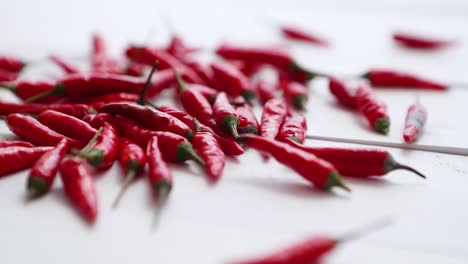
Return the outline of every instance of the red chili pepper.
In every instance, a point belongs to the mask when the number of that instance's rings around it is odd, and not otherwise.
[[[27,186],[28,197],[33,198],[40,196],[44,194],[49,191],[52,185],[56,175],[59,169],[60,164],[68,151],[69,151],[70,147],[69,143],[66,139],[62,139],[54,148],[46,152],[36,161],[29,174],[26,188]]]
[[[264,109],[261,118],[260,132],[260,136],[272,139],[276,138],[278,134],[280,128],[282,124],[286,118],[288,114],[288,107],[284,101],[276,99],[271,99],[264,105]]]
[[[300,83],[298,82],[288,82],[280,85],[283,91],[283,95],[288,103],[294,106],[296,109],[301,110],[305,110],[308,99],[308,92],[306,87]]]
[[[169,131],[188,138],[192,138],[194,133],[188,126],[178,119],[168,114],[161,111],[150,108],[150,107],[127,103],[112,103],[102,107],[101,112],[120,116],[135,120],[136,122],[145,127],[152,130],[163,131]]]
[[[318,189],[328,190],[335,186],[351,191],[343,182],[337,169],[333,165],[326,161],[317,157],[313,154],[294,147],[288,144],[264,137],[252,135],[248,135],[242,135],[241,138],[247,145],[263,153],[266,153],[274,157],[277,161],[294,170],[304,178],[315,185]]]
[[[302,115],[294,115],[292,116],[287,118],[282,125],[277,136],[277,139],[284,142],[289,139],[301,144],[304,142],[307,128],[306,118]]]
[[[193,60],[186,63],[188,67],[194,71],[208,86],[212,86],[213,75],[214,75],[210,67],[207,66],[200,63],[200,62]]]
[[[82,104],[50,104],[44,105],[46,104],[24,103],[20,103],[6,102],[0,101],[0,115],[7,115],[15,113],[20,113],[32,115],[37,115],[48,109],[63,113],[77,117],[81,118],[88,114],[89,114],[91,108],[89,106]]]
[[[166,52],[167,52],[172,55],[178,59],[182,61],[186,61],[189,54],[195,52],[199,50],[199,48],[188,47],[185,43],[182,38],[176,35],[173,35],[169,44],[167,48],[166,47]]]
[[[0,69],[15,73],[19,73],[24,67],[26,64],[21,60],[10,56],[0,55]]]
[[[146,65],[141,64],[132,62],[129,62],[126,67],[124,73],[131,76],[139,77],[143,76],[146,68]]]
[[[315,155],[320,158],[326,160],[335,166],[341,174],[347,176],[364,178],[376,176],[382,176],[394,170],[401,169],[407,170],[413,172],[424,179],[425,176],[409,166],[401,164],[394,159],[388,151],[381,149],[365,149],[330,147],[312,147],[299,144],[289,139],[288,143],[297,148]]]
[[[246,76],[250,78],[254,76],[256,74],[263,68],[264,64],[255,62],[247,61],[239,61],[231,60],[230,63],[231,64],[233,65],[241,72]]]
[[[76,147],[78,148],[82,147],[87,143],[69,138],[52,130],[46,126],[42,124],[37,120],[29,116],[18,114],[11,114],[7,116],[6,122],[9,128],[13,133],[22,138],[36,145],[45,146],[54,146],[58,144],[61,140],[65,138],[70,141],[72,147]]]
[[[71,202],[85,218],[85,219],[91,223],[95,222],[98,214],[98,199],[96,191],[92,172],[88,164],[83,159],[77,158],[67,158],[60,164],[60,172],[65,193]]]
[[[258,134],[259,128],[259,124],[252,109],[250,105],[246,103],[242,104],[244,105],[239,105],[235,106],[236,111],[239,117],[239,122],[238,131],[240,134],[247,133]]]
[[[222,91],[231,96],[235,96],[242,95],[248,100],[253,99],[254,95],[249,79],[233,65],[226,62],[217,61],[210,64],[210,66],[214,74],[214,78],[216,78],[216,82],[222,87]]]
[[[161,151],[164,159],[169,162],[183,162],[187,160],[192,160],[194,161],[203,167],[205,166],[204,162],[196,152],[193,148],[191,143],[185,138],[179,135],[169,132],[157,131],[153,133],[158,137],[159,148]]]
[[[163,152],[160,148],[160,141],[163,139],[160,139],[156,136],[152,136],[148,143],[147,152],[149,171],[148,177],[150,186],[156,197],[159,200],[165,199],[171,190],[173,183],[173,179],[172,174],[162,156],[162,152]]]
[[[202,158],[206,165],[207,170],[211,180],[216,181],[220,178],[224,168],[226,159],[225,155],[222,149],[215,136],[211,133],[207,131],[201,131],[196,133],[192,141],[194,147],[200,154]]]
[[[105,105],[110,103],[121,102],[134,102],[139,98],[139,94],[123,93],[109,93],[111,94],[106,94],[82,100],[82,101],[91,106],[96,110],[99,111],[101,107]]]
[[[280,28],[281,32],[283,36],[290,39],[297,40],[321,46],[328,46],[330,45],[328,41],[324,39],[323,38],[311,33],[290,25],[282,25]]]
[[[51,81],[20,81],[13,87],[11,87],[11,91],[14,92],[17,96],[23,100],[27,100],[30,98],[54,89],[55,83]],[[36,100],[37,103],[50,103],[54,102],[60,98],[59,96],[54,96],[52,95]]]
[[[448,85],[429,80],[412,74],[403,72],[385,69],[373,69],[362,76],[369,80],[370,84],[374,87],[382,88],[393,87],[399,87],[419,89],[444,91],[448,89]]]
[[[419,103],[416,103],[411,105],[408,109],[406,117],[405,126],[403,136],[406,143],[411,143],[418,139],[422,133],[427,119],[427,111],[425,107]]]
[[[73,74],[81,72],[77,67],[68,62],[62,58],[58,56],[54,55],[50,55],[49,58],[49,59],[62,69],[66,74]]]
[[[271,99],[276,98],[276,96],[278,89],[276,85],[275,84],[265,80],[261,80],[257,83],[256,90],[257,92],[261,103],[264,104]]]
[[[233,156],[237,156],[243,154],[244,152],[243,148],[234,140],[230,138],[221,137],[210,128],[200,123],[201,131],[207,131],[213,134],[216,139],[220,145],[223,151],[226,155]]]
[[[51,147],[29,147],[15,146],[6,147],[0,148],[0,177],[13,173],[32,166],[36,160],[40,158],[42,154],[51,149]]]
[[[88,163],[100,170],[105,170],[111,167],[117,156],[118,150],[119,140],[116,129],[112,125],[108,123],[104,123],[102,133],[98,137],[96,143],[89,150],[85,148],[86,149],[76,152],[74,153],[87,159]]]
[[[126,138],[120,136],[119,143],[119,160],[121,168],[124,173],[124,181],[121,189],[113,204],[113,208],[115,208],[123,196],[123,195],[130,184],[135,178],[138,175],[142,172],[145,166],[146,162],[146,154],[145,150],[138,145],[134,143]]]
[[[197,84],[185,84],[187,85],[191,88],[188,88],[193,91],[195,91],[203,95],[210,103],[214,102],[215,99],[219,91],[218,91],[214,89],[203,85]],[[178,89],[179,94],[180,96],[181,89]]]
[[[178,73],[175,70],[175,74],[180,88],[179,98],[185,110],[193,116],[202,123],[210,127],[215,127],[216,123],[213,118],[213,110],[208,100],[202,94],[195,90],[192,90],[190,85],[187,87],[181,79]]]
[[[81,141],[87,142],[96,134],[97,130],[93,128],[87,123],[75,117],[62,113],[52,110],[46,110],[40,114],[38,118],[39,122],[53,130],[67,137]]]
[[[357,109],[357,105],[355,93],[356,91],[347,83],[339,79],[335,78],[331,78],[329,82],[329,89],[331,93],[332,93],[339,103],[351,109]]]
[[[239,137],[238,136],[237,128],[239,124],[239,118],[237,113],[233,106],[230,103],[225,92],[220,92],[216,98],[213,105],[213,112],[216,123],[219,128],[226,133],[228,133],[235,137]]]
[[[11,72],[0,68],[0,82],[10,82],[15,81],[18,77],[18,73]]]
[[[34,147],[31,143],[24,141],[0,141],[0,148],[9,147]]]
[[[92,67],[93,69],[97,69],[104,66],[106,64],[107,58],[107,47],[106,42],[104,38],[101,34],[95,33],[94,33],[92,37],[92,48],[91,59]]]
[[[403,46],[407,48],[415,49],[430,50],[434,50],[448,47],[457,43],[452,40],[446,40],[425,36],[416,35],[407,33],[397,32],[398,33],[393,33],[392,37],[394,41]]]
[[[358,108],[360,112],[367,120],[369,124],[373,129],[379,133],[383,134],[387,134],[390,128],[390,119],[387,113],[385,104],[379,100],[370,88],[362,81],[360,85],[356,92],[356,99]]]

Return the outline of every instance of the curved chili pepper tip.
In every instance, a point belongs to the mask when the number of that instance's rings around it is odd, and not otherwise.
[[[191,160],[192,160],[199,164],[200,166],[205,167],[205,164],[202,158],[197,154],[193,148],[191,143],[185,142],[183,142],[178,145],[176,155],[176,159],[180,161]]]
[[[377,132],[381,133],[382,134],[386,134],[389,132],[390,126],[390,122],[389,118],[385,118],[387,117],[383,118],[378,118],[375,122],[374,126]]]
[[[30,177],[27,183],[27,197],[30,199],[35,198],[43,194],[47,191],[47,183],[42,178],[31,176],[33,177]]]
[[[330,173],[328,179],[325,184],[324,187],[324,188],[328,190],[335,186],[339,187],[349,192],[351,192],[351,189],[342,181],[341,177],[338,172],[335,171]]]
[[[294,98],[294,102],[293,103],[294,105],[297,109],[302,111],[306,110],[306,106],[308,99],[308,97],[306,95],[302,94],[303,95],[299,95]]]
[[[385,173],[387,173],[394,170],[400,169],[410,171],[414,173],[424,179],[428,178],[423,174],[415,169],[407,165],[402,164],[398,162],[397,162],[389,153],[387,158],[384,162],[384,169]]]

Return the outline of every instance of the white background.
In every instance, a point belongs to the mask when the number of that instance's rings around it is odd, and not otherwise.
[[[323,263],[466,263],[468,258],[468,220],[466,191],[468,167],[466,157],[390,149],[391,153],[398,159],[423,171],[430,178],[425,182],[407,172],[393,172],[384,179],[364,181],[348,180],[354,193],[348,194],[337,191],[330,194],[317,191],[287,169],[273,161],[264,164],[258,154],[249,151],[238,159],[228,161],[222,180],[215,186],[209,185],[198,168],[193,164],[174,166],[175,185],[168,204],[162,213],[157,230],[150,230],[155,208],[146,181],[139,181],[131,187],[117,211],[111,211],[111,203],[118,191],[121,178],[117,165],[108,172],[95,178],[100,200],[100,216],[95,226],[87,226],[71,207],[58,180],[51,193],[38,201],[26,202],[24,188],[27,171],[0,179],[0,263],[189,263],[221,263],[241,257],[266,252],[317,233],[339,235],[389,214],[397,220],[392,226],[358,240],[343,245],[326,259]],[[172,22],[174,29],[191,43],[208,48],[214,47],[221,39],[248,43],[276,43],[281,41],[273,27],[276,22],[289,22],[306,27],[332,40],[333,48],[325,49],[290,43],[294,55],[302,63],[312,68],[344,75],[357,74],[372,66],[386,66],[412,71],[439,80],[468,83],[467,67],[468,51],[468,4],[464,1],[255,1],[200,1],[160,3],[153,1],[1,1],[0,53],[16,54],[32,61],[39,61],[52,51],[64,56],[84,58],[89,49],[91,32],[100,31],[108,38],[115,56],[128,42],[164,43],[170,35],[161,20],[161,14],[166,14]],[[314,134],[401,142],[401,131],[406,108],[418,96],[429,109],[429,121],[426,134],[420,143],[468,147],[466,107],[468,91],[458,88],[447,93],[402,91],[378,91],[379,96],[387,102],[393,123],[390,135],[385,137],[371,133],[360,119],[335,106],[326,89],[326,82],[318,80],[311,83],[311,99],[308,108],[309,132]],[[390,33],[398,28],[460,39],[462,44],[456,48],[436,53],[407,51],[395,46],[390,39]],[[26,72],[28,79],[60,76],[57,69],[42,62]],[[9,136],[8,130],[1,124],[2,137]],[[332,145],[328,143],[310,141],[306,144]],[[2,98],[11,97],[3,92]]]

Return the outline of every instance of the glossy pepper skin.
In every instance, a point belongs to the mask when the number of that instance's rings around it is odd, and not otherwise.
[[[99,111],[101,107],[105,105],[110,103],[121,102],[134,102],[138,99],[139,95],[135,94],[127,93],[109,93],[111,94],[106,94],[89,98],[84,99],[83,102],[89,105],[94,109],[97,111]]]
[[[210,66],[214,74],[214,76],[217,80],[216,81],[220,87],[227,95],[234,96],[242,95],[249,100],[253,98],[254,94],[252,90],[252,85],[247,77],[239,70],[234,66],[226,62],[217,61],[210,64]]]
[[[299,110],[305,110],[308,99],[308,92],[306,87],[302,84],[298,82],[290,81],[289,82],[285,82],[281,84],[282,89],[283,91],[283,95],[287,102],[295,108]]]
[[[344,81],[337,78],[331,78],[329,82],[329,90],[330,92],[340,104],[350,109],[358,110],[357,109],[357,103],[355,93],[356,91],[349,84]]]
[[[42,124],[37,120],[29,116],[18,114],[12,114],[8,115],[6,121],[7,125],[12,132],[18,136],[36,145],[45,146],[54,146],[59,143],[63,138],[67,139],[70,143],[72,147],[80,148],[84,146],[86,142],[75,140],[67,137],[52,130],[46,126]]]
[[[273,83],[266,80],[260,80],[257,84],[256,86],[256,90],[259,97],[260,101],[263,105],[268,101],[275,98],[278,90],[277,86]]]
[[[3,70],[15,73],[19,73],[24,67],[26,64],[21,60],[17,58],[10,56],[0,55],[0,69],[4,69]]]
[[[382,149],[360,148],[319,147],[305,146],[291,140],[286,142],[297,148],[315,155],[318,157],[327,161],[334,165],[342,175],[353,177],[363,178],[387,175],[385,174],[397,169],[402,169],[411,171],[423,178],[426,178],[422,174],[409,166],[403,165],[396,161],[388,151]]]
[[[335,186],[342,188],[349,191],[349,188],[344,184],[338,171],[332,164],[312,154],[294,147],[286,143],[280,142],[273,139],[252,135],[242,135],[241,139],[248,146],[258,151],[272,156],[279,162],[295,171],[308,181],[314,184],[315,187],[324,190],[328,190]]]
[[[259,128],[259,124],[252,109],[250,105],[246,103],[243,103],[245,104],[235,106],[236,111],[239,117],[239,122],[238,131],[240,134],[247,133],[258,134]]]
[[[51,149],[51,147],[31,147],[15,146],[6,147],[0,148],[0,177],[31,167],[43,154]]]
[[[116,129],[112,125],[108,123],[104,123],[102,132],[98,138],[96,143],[89,152],[83,153],[83,155],[91,165],[101,170],[105,170],[111,167],[113,163],[116,159],[118,151],[119,138]]]
[[[230,134],[235,137],[239,136],[238,135],[237,130],[239,123],[239,118],[237,113],[233,106],[230,103],[225,92],[220,92],[216,98],[213,105],[213,113],[217,126],[223,131]]]
[[[322,38],[309,32],[304,31],[304,30],[294,26],[290,25],[282,25],[280,28],[282,35],[288,39],[297,40],[321,46],[329,46],[329,42]]]
[[[224,153],[229,156],[237,156],[243,154],[244,152],[243,148],[233,139],[222,137],[217,134],[210,128],[202,124],[199,126],[201,127],[201,131],[207,131],[211,133],[216,139],[220,145]]]
[[[28,196],[31,198],[34,198],[42,195],[48,192],[52,185],[61,163],[70,148],[69,142],[65,139],[62,139],[54,148],[46,152],[36,161],[29,174],[27,185]]]
[[[421,103],[416,103],[411,105],[408,109],[405,122],[405,126],[403,134],[403,137],[406,143],[411,143],[415,141],[419,138],[423,131],[427,118],[428,114],[426,109]]]
[[[212,181],[217,181],[220,177],[223,171],[226,161],[226,157],[221,147],[216,138],[212,133],[205,131],[201,131],[196,133],[192,141],[193,146],[200,154],[205,163],[207,172],[209,176]]]
[[[455,45],[456,43],[455,41],[451,40],[440,39],[431,37],[423,36],[401,32],[397,32],[392,34],[393,40],[398,44],[406,48],[412,49],[425,50],[436,50],[447,47]]]
[[[96,134],[97,130],[92,127],[87,123],[75,117],[62,113],[52,110],[46,110],[40,114],[38,118],[39,122],[53,130],[67,137],[81,141],[88,142]]]
[[[260,132],[260,136],[272,139],[276,138],[277,135],[282,124],[286,118],[288,114],[288,107],[284,101],[277,99],[271,99],[264,105],[264,109],[261,117]]]
[[[18,77],[19,76],[18,73],[10,72],[3,69],[0,69],[0,82],[10,82],[15,81]]]
[[[427,90],[444,91],[448,89],[447,85],[430,80],[417,76],[413,74],[387,69],[372,69],[363,76],[365,78],[369,80],[370,84],[374,87],[379,88],[398,87]]]
[[[292,116],[287,118],[283,124],[282,125],[277,136],[277,139],[284,142],[289,139],[301,144],[304,143],[306,131],[307,129],[307,125],[305,116],[301,115],[294,115]]]
[[[91,108],[87,105],[83,104],[47,104],[26,103],[22,103],[4,102],[0,101],[0,115],[7,115],[15,113],[19,113],[33,115],[37,115],[49,109],[70,115],[76,117],[81,118],[90,112]]]
[[[175,163],[179,163],[183,162],[187,160],[192,160],[194,161],[203,167],[205,166],[203,161],[193,148],[191,143],[185,138],[179,135],[169,132],[157,131],[153,134],[158,137],[158,144],[161,151],[163,157],[166,161]]]
[[[0,141],[0,148],[9,147],[16,147],[14,146],[21,147],[34,147],[31,143],[24,141],[18,141],[12,140],[14,141]]]
[[[149,171],[148,176],[149,184],[157,199],[162,199],[166,197],[172,189],[173,181],[173,177],[171,172],[167,164],[163,159],[162,155],[162,151],[160,148],[160,139],[156,136],[152,136],[149,141],[147,148],[147,152]]]
[[[172,132],[185,137],[189,138],[193,137],[194,132],[188,126],[178,119],[168,114],[161,111],[150,108],[150,107],[127,103],[112,103],[102,107],[101,112],[120,116],[135,120],[136,122],[149,129],[154,130],[163,131],[167,131]]]
[[[366,84],[362,82],[356,92],[356,99],[359,111],[362,116],[366,118],[368,122],[370,127],[377,132],[383,134],[387,134],[390,128],[390,118],[387,113],[386,105],[378,99],[372,90]]]
[[[64,190],[66,195],[72,203],[88,222],[93,223],[96,221],[98,213],[98,198],[93,177],[93,174],[91,169],[84,159],[76,158],[67,158],[60,164],[60,172]]]
[[[53,90],[56,84],[55,82],[51,81],[30,81],[24,80],[26,81],[19,81],[13,88],[13,90],[18,97],[23,100],[27,100],[42,93]],[[37,103],[52,103],[61,98],[55,95],[51,95],[34,101]]]
[[[129,177],[131,175],[135,175],[131,177],[133,177],[142,172],[146,163],[146,154],[145,150],[138,145],[126,138],[120,137],[119,142],[119,160],[121,168],[124,171],[125,177]]]

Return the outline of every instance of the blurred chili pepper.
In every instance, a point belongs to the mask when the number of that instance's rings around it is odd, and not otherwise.
[[[257,83],[256,90],[257,92],[261,103],[264,104],[271,99],[275,98],[278,90],[277,86],[275,84],[265,80],[261,80]]]
[[[195,135],[192,141],[194,147],[200,154],[206,166],[210,179],[216,182],[220,177],[224,168],[226,159],[225,155],[221,147],[216,138],[212,133],[205,131],[198,131]]]
[[[284,142],[289,139],[301,144],[304,142],[307,128],[306,120],[305,116],[301,115],[294,115],[292,116],[287,118],[282,125],[277,136],[277,139]]]
[[[10,72],[17,73],[19,73],[25,66],[27,64],[20,59],[10,56],[0,55],[0,69]]]
[[[329,91],[332,93],[339,103],[351,109],[358,109],[357,105],[355,93],[356,91],[349,84],[342,80],[335,78],[331,78],[329,82]]]
[[[34,163],[38,159],[46,152],[53,148],[49,147],[34,147],[12,146],[0,148],[0,177],[19,171],[23,169],[31,167]]]
[[[288,114],[288,108],[284,101],[276,99],[270,99],[264,106],[263,112],[261,117],[260,132],[260,136],[273,139],[277,137],[280,128],[286,118]]]
[[[297,40],[325,47],[330,45],[328,41],[320,37],[309,32],[307,32],[294,26],[290,25],[283,25],[279,27],[283,36],[290,39]]]
[[[18,141],[12,140],[14,141],[0,141],[0,148],[9,147],[34,147],[31,143],[24,141]]]
[[[417,76],[416,75],[404,72],[386,69],[372,69],[363,75],[362,77],[368,79],[371,85],[378,88],[398,87],[419,89],[443,91],[448,89],[448,85],[440,83]]]
[[[49,55],[49,59],[58,66],[67,74],[73,74],[81,72],[77,67],[68,62],[62,58],[56,55]]]
[[[406,143],[411,143],[418,139],[422,133],[427,119],[427,111],[425,107],[418,102],[411,105],[408,109],[405,122],[405,126],[404,130],[403,137]]]
[[[230,134],[234,137],[238,137],[237,128],[239,124],[239,118],[237,113],[233,106],[228,101],[226,93],[222,92],[217,96],[213,105],[213,112],[216,123],[219,128],[226,133]]]
[[[356,91],[356,99],[359,111],[367,120],[371,128],[379,133],[383,134],[387,134],[390,128],[390,118],[387,113],[385,104],[379,100],[369,86],[363,82],[361,82],[359,87]]]
[[[239,117],[239,122],[238,131],[240,134],[247,133],[258,134],[259,128],[259,124],[252,109],[250,105],[246,103],[242,104],[244,105],[239,105],[235,106],[236,111]]]
[[[247,100],[251,100],[255,96],[252,90],[252,85],[247,77],[234,66],[226,62],[217,61],[210,64],[210,66],[218,83],[222,88],[222,92],[223,90],[227,95],[234,96],[243,95]]]
[[[0,101],[0,115],[7,115],[15,113],[20,113],[32,115],[37,115],[48,109],[52,110],[76,117],[81,118],[90,112],[91,108],[87,105],[83,104],[46,104],[24,103],[20,103],[6,102]]]
[[[292,82],[288,82],[281,84],[281,87],[283,91],[283,95],[287,102],[299,110],[305,110],[308,99],[308,92],[306,87],[300,83],[298,82],[290,81]]]
[[[38,118],[39,122],[53,130],[67,137],[81,141],[87,142],[98,132],[87,123],[75,117],[62,113],[52,110],[46,110],[40,114]]]
[[[430,37],[412,34],[400,32],[392,33],[392,37],[395,42],[407,48],[413,49],[428,50],[435,50],[455,45],[456,41],[451,40],[447,40]]]
[[[15,81],[18,77],[18,73],[11,72],[0,68],[0,82],[10,82]]]
[[[173,179],[172,174],[168,166],[162,157],[162,151],[160,148],[160,143],[161,139],[156,136],[152,136],[149,141],[146,152],[148,158],[149,172],[148,177],[150,186],[156,197],[159,201],[165,199],[171,190],[173,183]]]

